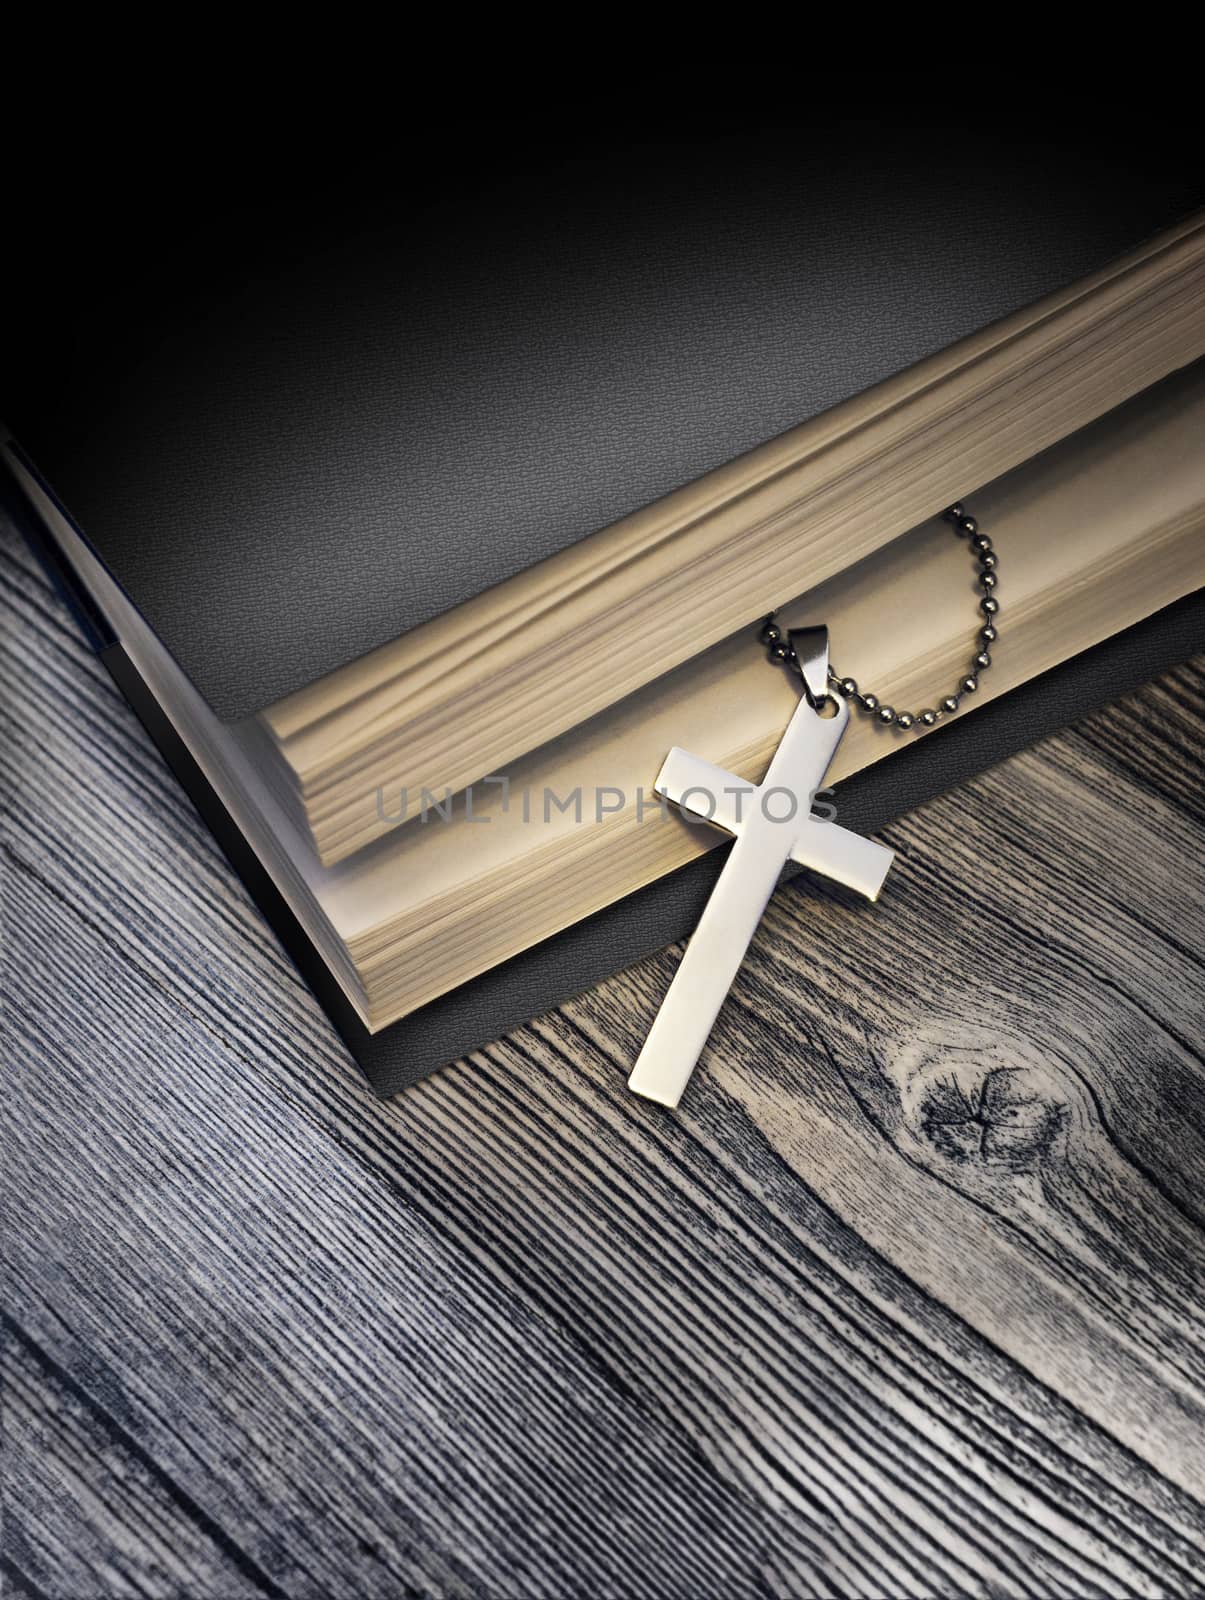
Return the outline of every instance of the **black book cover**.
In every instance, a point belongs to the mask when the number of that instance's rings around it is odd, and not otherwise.
[[[890,122],[796,120],[708,126],[697,112],[688,123],[494,120],[384,155],[300,156],[290,174],[174,172],[172,185],[107,169],[89,188],[86,150],[74,151],[69,176],[35,197],[9,271],[1,415],[29,458],[219,718],[241,718],[1004,315],[1084,276],[1195,209],[1202,197],[1193,144],[1165,116],[1156,133],[1113,133],[1088,116],[1042,132],[940,113]]]

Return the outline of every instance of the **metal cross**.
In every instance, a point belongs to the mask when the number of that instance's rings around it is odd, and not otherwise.
[[[811,806],[849,721],[849,706],[843,698],[829,695],[827,629],[792,630],[805,691],[760,785],[754,785],[678,748],[671,750],[656,781],[655,791],[692,814],[735,835],[736,840],[628,1081],[632,1091],[671,1107],[677,1106],[786,862],[792,860],[876,900],[893,859],[893,851],[813,815]]]

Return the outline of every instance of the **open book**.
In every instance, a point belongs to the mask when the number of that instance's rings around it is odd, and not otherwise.
[[[919,708],[965,672],[976,643],[975,593],[967,553],[936,514],[952,497],[967,500],[1001,555],[1000,636],[992,669],[958,720],[1200,588],[1205,576],[1205,228],[1194,218],[1075,285],[1014,314],[243,718],[221,721],[13,440],[4,456],[54,551],[220,803],[338,992],[340,1016],[371,1037],[713,850],[721,836],[658,804],[652,786],[667,749],[677,744],[745,778],[759,778],[795,704],[796,685],[765,662],[758,621],[780,607],[785,625],[827,623],[836,666],[900,705]],[[896,731],[856,718],[830,776],[840,798],[842,780],[892,758],[909,743]]]

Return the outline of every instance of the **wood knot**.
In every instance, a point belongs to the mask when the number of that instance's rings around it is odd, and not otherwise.
[[[886,1070],[898,1097],[895,1140],[929,1166],[938,1165],[1004,1178],[1035,1173],[1065,1153],[1067,1133],[1084,1109],[1075,1079],[1059,1063],[1043,1057],[1033,1042],[982,1031],[960,1029],[958,1038],[915,1037]]]
[[[918,1107],[919,1131],[943,1157],[958,1164],[979,1162],[1017,1172],[1034,1170],[1049,1156],[1067,1121],[1068,1103],[1056,1094],[1050,1079],[1035,1081],[1032,1072],[1022,1067],[992,1067],[972,1084],[953,1076],[935,1078],[926,1085]]]

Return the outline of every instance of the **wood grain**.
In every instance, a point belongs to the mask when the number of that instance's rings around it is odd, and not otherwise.
[[[1191,667],[989,773],[890,830],[900,856],[890,893],[870,912],[816,884],[780,892],[678,1116],[627,1096],[623,1076],[673,967],[668,951],[387,1105],[372,1097],[24,550],[3,544],[6,993],[4,1569],[12,1591],[70,1600],[156,1596],[1180,1596],[1205,1593],[1205,1315],[1202,899],[1204,674]]]

